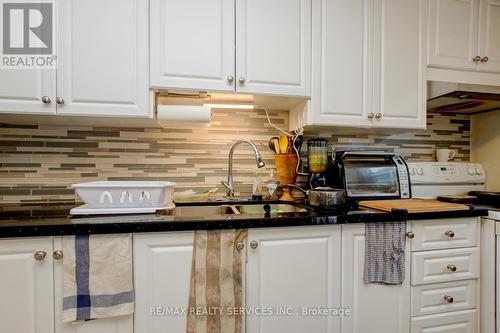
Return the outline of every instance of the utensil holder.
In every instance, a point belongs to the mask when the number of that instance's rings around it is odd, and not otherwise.
[[[296,199],[292,196],[290,188],[287,187],[286,184],[295,184],[297,176],[296,167],[297,167],[298,159],[297,155],[294,153],[288,153],[284,154],[275,154],[275,163],[277,171],[279,181],[283,188],[283,195],[278,200],[285,201],[292,201]]]

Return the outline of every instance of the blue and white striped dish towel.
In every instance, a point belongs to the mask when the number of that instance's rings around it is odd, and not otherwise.
[[[128,315],[134,313],[134,298],[132,260],[132,242],[130,234],[121,234],[119,235],[87,235],[67,236],[63,237],[63,305],[62,322],[71,322]]]
[[[405,256],[406,234],[406,221],[401,222],[365,223],[365,249],[364,272],[364,282],[381,284],[394,285],[402,284],[405,278]]]

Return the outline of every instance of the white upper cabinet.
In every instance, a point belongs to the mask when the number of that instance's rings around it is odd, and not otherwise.
[[[150,17],[150,49],[150,82],[153,87],[224,91],[234,91],[235,73],[235,53],[234,49],[235,37],[235,0],[151,0]]]
[[[482,57],[482,59],[478,65],[478,69],[481,71],[500,73],[500,0],[481,0],[479,10],[479,53]]]
[[[55,94],[56,88],[56,71],[47,69],[43,70],[27,69],[23,70],[13,69],[0,70],[0,113],[3,112],[25,114],[35,113],[42,114],[56,114],[56,109]]]
[[[211,91],[221,91],[275,95],[310,96],[311,64],[311,0],[151,0],[150,47],[150,82],[152,87],[157,88]]]
[[[305,111],[305,125],[329,126],[405,128],[420,129],[426,127],[426,54],[427,2],[423,0],[313,0],[312,46],[313,52],[312,92],[311,103],[302,110],[292,110],[290,122],[294,128],[296,118]]]
[[[370,63],[370,41],[367,36],[370,32],[369,23],[372,2],[365,0],[315,0],[312,7],[314,20],[312,28],[313,38],[312,44],[313,50],[313,75],[311,109],[309,123],[322,125],[349,124],[367,127],[372,124],[367,117],[370,106],[370,94],[371,86],[370,73],[366,71]]]
[[[374,4],[373,55],[373,109],[374,121],[377,126],[400,128],[426,128],[427,93],[426,66],[426,43],[424,38],[427,25],[427,2],[423,0],[375,0]]]
[[[236,0],[236,91],[241,92],[281,95],[310,96],[311,67],[311,0]]]
[[[340,226],[330,226],[252,229],[248,230],[247,251],[248,262],[246,268],[246,308],[251,309],[264,309],[270,307],[276,311],[280,307],[284,309],[288,308],[290,312],[270,315],[247,315],[245,332],[258,333],[273,333],[277,332],[298,333],[308,332],[321,333],[340,333],[340,317],[333,315],[324,316],[301,311],[309,309],[313,311],[318,308],[332,309],[340,307],[340,289],[341,283],[340,272],[341,258],[340,243],[341,231]],[[298,315],[293,315],[297,311]]]
[[[428,52],[429,80],[451,82],[492,85],[500,85],[500,27],[500,0],[428,0],[430,4],[429,11],[429,48]]]
[[[428,64],[432,66],[465,69],[476,69],[476,64],[473,59],[478,56],[477,49],[477,39],[478,15],[479,0],[430,0],[429,4],[430,8],[429,14],[429,47]]]
[[[53,277],[52,241],[50,237],[40,238],[6,239],[0,240],[0,268],[1,274],[0,295],[0,332],[39,333],[54,333]]]
[[[58,10],[58,59],[57,82],[57,113],[67,115],[119,116],[128,117],[147,117],[150,113],[149,105],[148,70],[148,0],[64,0],[57,2]]]

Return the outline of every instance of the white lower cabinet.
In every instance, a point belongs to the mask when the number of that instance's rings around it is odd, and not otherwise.
[[[136,299],[135,309],[134,332],[141,333],[185,332],[186,326],[187,314],[168,314],[167,310],[175,310],[175,308],[188,308],[192,257],[194,236],[194,232],[173,232],[167,233],[134,234],[133,239],[134,280]]]
[[[409,333],[410,303],[410,262],[409,243],[407,241],[405,261],[405,279],[402,285],[389,285],[370,284],[364,283],[365,224],[347,224],[342,226],[342,301],[342,307],[351,309],[352,315],[342,317],[342,333],[364,333],[368,332],[401,333]]]
[[[461,311],[444,314],[438,314],[429,316],[417,317],[411,319],[411,333],[477,333],[477,310],[468,310],[466,311]]]
[[[0,240],[0,332],[11,333],[54,333],[54,323],[52,245],[52,238],[48,237],[38,238],[8,239]]]
[[[248,262],[246,269],[246,305],[248,309],[257,309],[270,307],[275,311],[281,309],[298,315],[287,313],[279,315],[263,316],[254,316],[250,315],[246,317],[246,332],[256,333],[295,332],[335,333],[340,332],[340,317],[329,315],[318,315],[313,312],[319,308],[332,309],[340,307],[340,269],[341,257],[340,246],[341,230],[340,226],[310,226],[304,227],[250,229],[248,234],[247,249]]]
[[[110,318],[106,318],[81,322],[75,323],[62,323],[63,291],[63,260],[54,260],[54,299],[55,311],[54,315],[55,321],[55,333],[133,333],[133,315]],[[54,237],[54,251],[61,251],[62,247],[62,237]]]
[[[473,218],[417,221],[412,223],[412,231],[414,235],[412,240],[411,289],[411,333],[474,333],[479,332],[478,310],[479,296],[480,258],[478,219]]]
[[[101,319],[76,323],[62,323],[61,319],[63,291],[62,260],[57,260],[53,258],[54,251],[62,249],[62,237],[38,237],[34,238],[16,238],[0,240],[0,332],[17,333],[133,333],[133,320],[132,315],[107,319]]]

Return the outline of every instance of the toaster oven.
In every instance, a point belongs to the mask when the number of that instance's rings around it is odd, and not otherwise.
[[[404,159],[397,154],[386,152],[362,151],[342,151],[336,153],[334,162],[329,168],[327,177],[329,185],[335,188],[342,188],[346,191],[347,197],[350,201],[387,199],[411,198],[411,191],[408,167]]]

